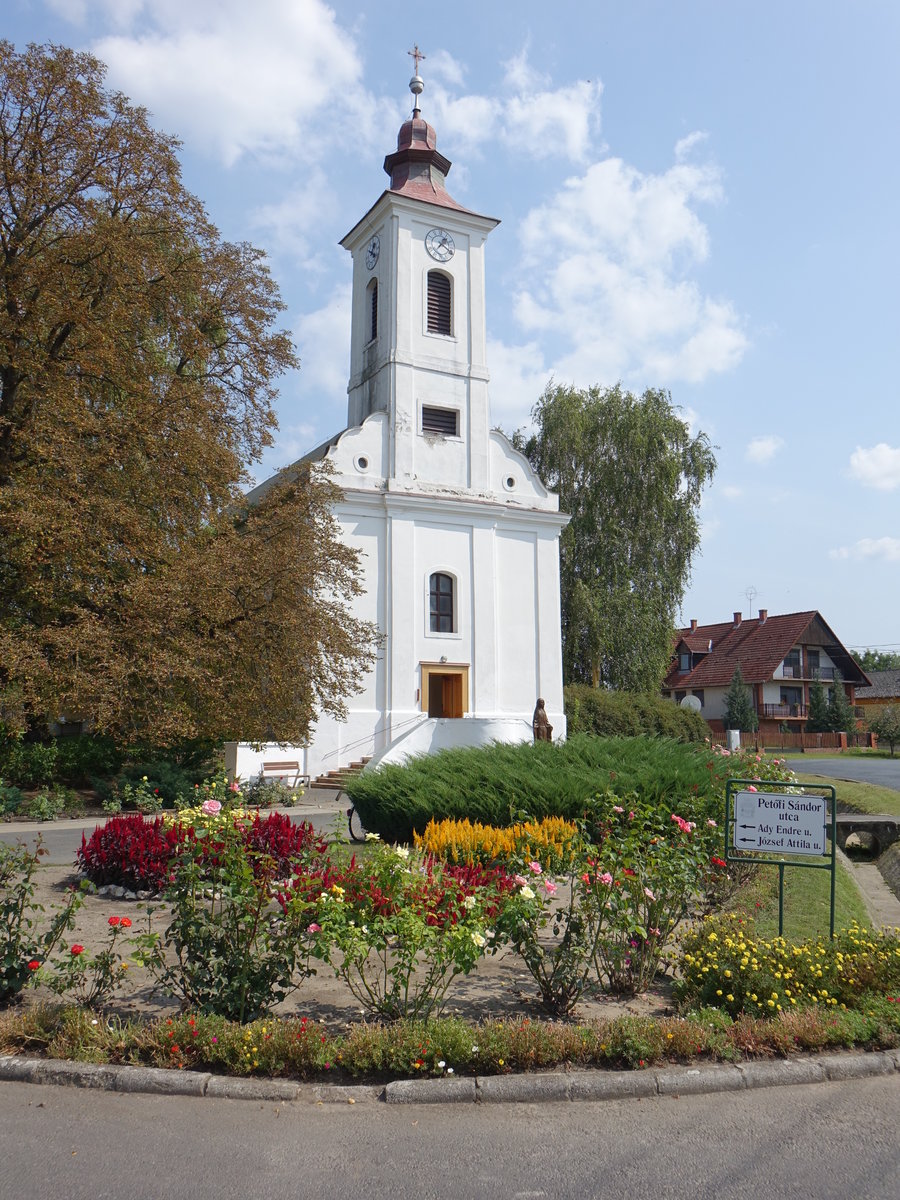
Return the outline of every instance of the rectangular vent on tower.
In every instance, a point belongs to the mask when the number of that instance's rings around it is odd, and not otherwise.
[[[455,409],[422,406],[422,432],[428,434],[436,434],[444,436],[458,436],[459,414]]]

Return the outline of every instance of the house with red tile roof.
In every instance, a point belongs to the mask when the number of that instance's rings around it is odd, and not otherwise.
[[[811,685],[818,678],[829,694],[838,671],[851,704],[855,704],[855,688],[869,686],[869,679],[817,610],[772,616],[762,608],[757,618],[743,619],[741,612],[735,612],[731,621],[701,626],[696,619],[678,633],[672,663],[663,683],[663,693],[678,702],[692,694],[700,703],[700,711],[715,732],[724,730],[725,697],[738,666],[751,693],[762,733],[774,733],[786,726],[789,731],[803,732],[808,715]]]

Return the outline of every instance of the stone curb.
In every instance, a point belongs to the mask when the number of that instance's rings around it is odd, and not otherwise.
[[[785,1060],[762,1060],[733,1065],[711,1064],[700,1067],[675,1067],[652,1071],[586,1071],[392,1081],[383,1087],[307,1084],[288,1080],[217,1076],[207,1073],[129,1066],[116,1066],[0,1055],[0,1081],[62,1085],[121,1092],[262,1101],[353,1104],[380,1101],[397,1104],[498,1103],[542,1103],[566,1101],[593,1101],[728,1092],[766,1087],[841,1081],[887,1075],[900,1070],[900,1049],[883,1052],[832,1054]]]

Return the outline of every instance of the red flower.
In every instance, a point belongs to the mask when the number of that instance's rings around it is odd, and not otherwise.
[[[78,956],[84,952],[84,946],[80,944],[73,944],[70,949],[70,953],[74,956]]]
[[[725,868],[727,865],[726,861],[717,856],[713,856],[710,861],[712,865],[717,866],[715,867]]]
[[[624,875],[634,877],[636,873],[633,869],[625,868],[623,872]]]
[[[127,917],[121,918],[119,923],[122,928],[127,928],[131,927],[132,923],[131,919]]]
[[[31,960],[28,964],[29,970],[34,971],[38,970],[42,964],[37,960]]]
[[[113,927],[117,926],[119,924],[120,918],[116,916],[110,916],[108,919],[108,924]]]

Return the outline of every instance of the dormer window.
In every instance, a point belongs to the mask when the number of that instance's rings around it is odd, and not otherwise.
[[[680,672],[687,672],[691,670],[691,654],[687,651],[682,651],[680,654],[679,667]]]
[[[451,312],[452,287],[450,277],[441,271],[429,271],[427,278],[427,321],[426,326],[427,332],[450,336],[452,331]]]

